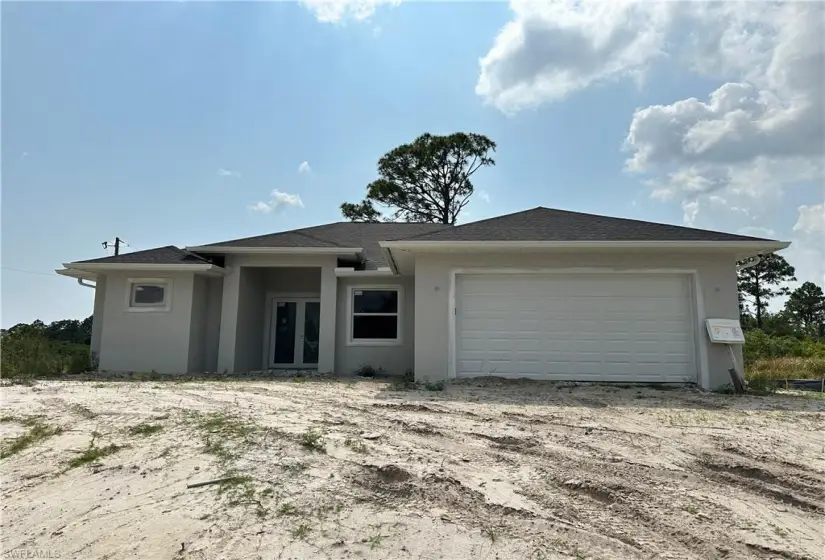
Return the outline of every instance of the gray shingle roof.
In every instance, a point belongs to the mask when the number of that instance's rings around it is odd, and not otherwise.
[[[772,241],[764,239],[658,223],[537,207],[529,210],[457,226],[425,223],[371,223],[341,222],[209,244],[217,253],[221,247],[295,247],[364,248],[365,268],[372,269],[387,265],[379,245],[380,241],[650,241]],[[208,264],[208,260],[197,254],[170,245],[153,249],[82,261],[74,263],[115,263]]]
[[[537,207],[533,209],[470,223],[434,232],[430,232],[408,237],[403,241],[687,241],[771,241],[765,239],[659,223]]]
[[[113,264],[117,263],[130,264],[142,263],[143,264],[209,264],[209,261],[191,252],[170,245],[168,246],[132,252],[119,255],[79,261],[75,261],[75,264]]]
[[[324,225],[208,244],[208,246],[217,248],[224,247],[320,247],[363,248],[365,256],[365,268],[372,269],[388,265],[377,242],[394,240],[426,233],[430,233],[453,227],[448,225],[427,223],[383,223],[337,222]]]

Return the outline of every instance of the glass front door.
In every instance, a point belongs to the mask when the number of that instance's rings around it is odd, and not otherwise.
[[[319,352],[320,303],[318,299],[299,298],[278,298],[273,301],[270,335],[270,360],[269,367],[280,368],[285,368],[317,367]]]

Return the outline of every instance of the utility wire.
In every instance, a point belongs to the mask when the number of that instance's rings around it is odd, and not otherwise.
[[[49,273],[45,272],[28,270],[5,266],[0,266],[0,269],[32,274],[35,274],[49,276],[57,277],[61,276],[54,272]]]

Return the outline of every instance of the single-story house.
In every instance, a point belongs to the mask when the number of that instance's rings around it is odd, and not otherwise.
[[[724,348],[710,344],[704,324],[706,318],[739,319],[736,261],[787,247],[790,243],[705,230],[538,207],[530,210],[456,226],[418,223],[335,223],[185,248],[170,246],[66,264],[57,273],[95,284],[92,350],[101,371],[236,372],[294,368],[349,374],[365,364],[397,374],[413,371],[416,379],[430,381],[479,376],[557,380],[638,382],[693,382],[707,389],[729,383],[730,358]]]

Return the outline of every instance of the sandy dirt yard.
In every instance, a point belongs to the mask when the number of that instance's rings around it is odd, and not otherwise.
[[[449,385],[442,391],[404,390],[380,381],[302,381],[190,382],[38,382],[33,386],[2,386],[2,558],[37,553],[62,558],[215,559],[219,558],[532,559],[548,558],[799,559],[825,558],[825,435],[825,399],[786,394],[764,397],[704,394],[694,390],[483,381]],[[225,482],[188,489],[186,485],[225,477]]]

